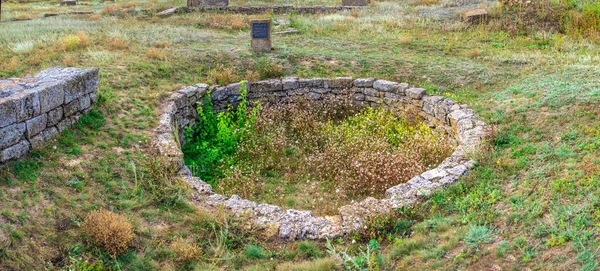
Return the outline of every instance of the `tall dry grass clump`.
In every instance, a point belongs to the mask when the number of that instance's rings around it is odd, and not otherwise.
[[[175,258],[180,262],[189,262],[200,259],[203,253],[201,248],[195,244],[190,244],[185,240],[181,238],[177,238],[171,243],[170,247],[175,254]]]
[[[101,209],[102,210],[92,211],[89,213],[81,227],[82,231],[89,236],[92,242],[97,246],[101,248],[113,257],[126,251],[130,245],[134,237],[133,229],[132,225],[124,215],[117,214],[107,210]]]

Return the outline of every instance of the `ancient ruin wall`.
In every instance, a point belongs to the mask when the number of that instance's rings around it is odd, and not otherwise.
[[[95,91],[99,84],[98,69],[90,69],[62,68],[58,67],[45,70],[33,77],[19,78],[0,80],[0,163],[23,156],[33,149],[41,147],[50,139],[57,134],[78,121],[81,114],[88,112],[97,99]]]
[[[427,95],[425,89],[412,87],[407,84],[369,78],[354,79],[350,77],[342,77],[333,79],[303,79],[293,78],[277,79],[246,83],[249,101],[259,100],[265,102],[291,101],[294,96],[302,96],[312,99],[321,99],[327,95],[345,95],[349,92],[357,103],[369,106],[382,106],[401,110],[419,118],[430,126],[445,131],[458,143],[456,150],[437,167],[415,176],[407,182],[390,188],[386,192],[386,198],[378,199],[370,197],[360,202],[340,207],[338,215],[321,217],[313,216],[311,211],[284,209],[274,205],[249,201],[234,195],[229,198],[215,193],[210,186],[192,175],[184,164],[179,142],[183,142],[183,128],[197,123],[196,102],[201,101],[209,91],[216,111],[223,111],[231,104],[238,103],[240,98],[240,84],[232,84],[225,86],[210,86],[203,84],[183,88],[174,92],[162,105],[159,125],[154,132],[154,148],[162,155],[169,158],[180,170],[183,179],[196,190],[194,199],[201,205],[212,207],[222,206],[237,215],[247,217],[252,220],[258,229],[273,232],[283,239],[294,239],[303,238],[316,239],[337,237],[364,226],[365,217],[376,215],[385,215],[400,207],[414,202],[420,197],[428,195],[435,189],[454,183],[472,167],[474,162],[467,157],[468,154],[479,149],[488,126],[478,118],[473,110],[464,105],[457,104],[451,99],[440,96]]]

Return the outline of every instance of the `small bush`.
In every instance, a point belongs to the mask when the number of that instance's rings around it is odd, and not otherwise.
[[[257,245],[254,245],[250,244],[252,245],[247,245],[244,249],[244,256],[249,259],[264,259],[269,257],[269,255],[267,251],[262,247]]]
[[[309,261],[297,263],[285,263],[279,266],[275,269],[278,271],[328,271],[343,270],[337,263],[334,259],[330,258],[323,258],[325,259],[320,259],[313,261]]]
[[[237,76],[234,69],[230,67],[226,67],[222,64],[219,64],[215,69],[211,69],[208,73],[208,79],[212,82],[220,85],[224,85],[232,83],[236,81],[238,77]]]
[[[321,257],[323,253],[315,243],[310,241],[303,241],[299,243],[297,248],[299,256],[306,259],[315,258],[319,258]]]
[[[102,210],[92,211],[89,213],[81,227],[82,231],[90,237],[92,242],[97,246],[101,248],[113,257],[126,251],[130,245],[134,237],[133,228],[131,224],[124,215],[116,214],[108,210],[100,209]]]
[[[148,48],[145,55],[147,58],[159,60],[166,60],[168,55],[166,51],[161,49],[155,48]]]
[[[129,46],[129,42],[126,40],[119,37],[110,37],[108,40],[108,47],[112,49],[127,49]]]
[[[492,230],[485,226],[472,226],[469,230],[465,239],[465,243],[473,248],[477,248],[480,244],[485,243],[489,243],[493,242],[495,238],[494,235],[493,230]]]
[[[177,237],[171,244],[171,248],[175,254],[177,261],[184,262],[189,262],[197,260],[201,257],[203,253],[201,248],[195,244],[190,244],[183,239]]]
[[[75,35],[69,35],[63,38],[60,43],[61,49],[67,51],[73,51],[79,48],[82,48],[88,46],[90,42],[90,38],[89,37],[86,33],[82,32],[79,33]]]

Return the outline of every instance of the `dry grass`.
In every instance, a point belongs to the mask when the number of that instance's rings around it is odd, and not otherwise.
[[[481,55],[481,51],[479,49],[475,48],[476,49],[472,49],[466,52],[465,55],[466,57],[473,58],[479,57]]]
[[[218,181],[217,188],[222,191],[261,201],[277,204],[295,202],[320,214],[334,214],[338,207],[355,200],[361,200],[368,196],[380,196],[388,188],[407,181],[412,177],[434,166],[451,153],[452,143],[420,123],[412,123],[399,118],[391,111],[368,109],[364,111],[349,98],[329,97],[319,102],[301,98],[290,104],[267,104],[261,111],[250,135],[242,142],[232,158],[233,163],[222,169],[226,176]],[[276,187],[267,185],[274,179],[283,184]],[[303,191],[293,196],[288,191]]]
[[[162,49],[156,48],[148,48],[145,54],[146,57],[151,59],[162,60],[166,60],[168,57],[168,52]]]
[[[96,21],[102,18],[102,15],[97,13],[93,13],[95,14],[91,14],[88,16],[88,20],[92,21]]]
[[[119,50],[125,49],[129,48],[130,43],[126,40],[119,37],[110,37],[107,44],[109,48]]]
[[[250,19],[246,16],[235,14],[236,15],[228,14],[207,14],[207,26],[210,28],[221,29],[240,30],[246,28]]]
[[[175,256],[179,262],[190,262],[199,259],[203,254],[202,250],[198,245],[194,244],[190,244],[185,240],[181,238],[177,238],[171,243],[170,247],[175,254]]]
[[[222,64],[219,64],[215,69],[211,69],[208,73],[208,79],[212,82],[220,85],[224,85],[232,83],[238,81],[238,77],[236,74],[234,69],[230,67],[226,67]]]
[[[92,211],[89,213],[81,227],[82,232],[88,235],[93,243],[108,253],[113,256],[119,255],[127,250],[134,238],[133,227],[125,215],[116,214],[110,211],[103,209],[96,211]]]

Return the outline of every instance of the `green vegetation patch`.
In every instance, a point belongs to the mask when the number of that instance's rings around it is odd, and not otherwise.
[[[253,104],[249,110],[245,98],[238,107],[222,113],[213,113],[210,100],[206,99],[203,107],[199,109],[200,123],[197,127],[188,129],[184,149],[187,164],[195,175],[208,182],[220,192],[229,195],[234,194],[261,202],[267,202],[291,208],[309,209],[326,214],[334,213],[339,206],[363,199],[368,196],[381,196],[390,187],[407,181],[412,177],[437,165],[453,151],[453,143],[444,134],[434,131],[422,123],[404,118],[397,112],[385,109],[362,108],[354,104],[350,97],[330,97],[317,101],[299,98],[293,102],[267,105]]]

